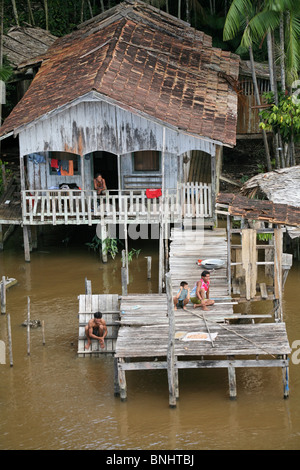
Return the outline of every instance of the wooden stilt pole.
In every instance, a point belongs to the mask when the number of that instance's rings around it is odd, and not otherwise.
[[[6,312],[6,287],[5,276],[2,276],[1,293],[1,314],[5,314]]]
[[[147,260],[147,279],[150,280],[151,278],[151,269],[152,257],[150,256],[148,256],[144,258],[148,259]]]
[[[237,396],[236,385],[236,380],[235,367],[231,364],[229,364],[228,369],[229,388],[229,392],[230,398],[231,400],[235,400]],[[232,358],[228,357],[229,361]]]
[[[13,360],[12,343],[11,326],[10,314],[8,312],[7,316],[8,332],[8,339],[9,349],[10,367],[14,366],[13,365]]]
[[[91,295],[92,293],[91,281],[89,279],[88,281],[86,277],[85,280],[85,291],[86,295]]]
[[[287,399],[289,396],[289,366],[286,366],[282,368],[283,379],[284,391],[284,399]],[[287,359],[286,356],[285,359]]]
[[[114,395],[115,397],[120,396],[120,390],[118,378],[118,359],[116,358],[114,358]]]
[[[173,408],[176,407],[176,388],[178,396],[178,380],[176,380],[175,367],[175,322],[174,309],[172,297],[172,293],[171,276],[168,272],[165,277],[166,281],[167,304],[169,321],[169,336],[168,340],[167,361],[168,378],[169,390],[169,406]]]
[[[163,224],[164,223],[160,222],[160,229],[159,248],[159,293],[162,293],[163,287],[164,266],[164,255],[163,232]]]
[[[122,296],[126,296],[128,292],[127,287],[127,278],[126,259],[126,255],[125,250],[122,250],[122,262],[121,273],[122,291]]]
[[[127,284],[129,284],[129,273],[128,256],[128,237],[127,224],[124,224],[124,228],[125,246],[125,258],[126,274]]]
[[[119,358],[118,361],[118,377],[119,387],[120,397],[121,401],[126,401],[127,399],[127,388],[125,372],[126,371],[121,368],[121,364],[124,363],[124,359],[123,358]]]
[[[27,305],[27,354],[30,355],[30,297],[28,297],[27,300],[28,300]]]
[[[29,235],[29,227],[25,225],[23,227],[23,232],[24,250],[25,260],[26,262],[30,262],[30,252]]]

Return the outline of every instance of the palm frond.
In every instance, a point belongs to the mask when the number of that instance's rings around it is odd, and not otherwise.
[[[253,6],[251,0],[233,0],[233,1],[229,9],[227,14],[223,32],[223,39],[226,41],[232,39],[237,35],[240,30],[245,28],[247,22],[247,18],[250,19],[253,15]]]
[[[266,34],[268,30],[274,31],[279,25],[280,21],[280,13],[273,11],[263,11],[258,13],[251,19],[246,27],[241,42],[241,46],[248,47],[254,42],[259,43]]]
[[[287,80],[288,85],[291,85],[293,81],[298,79],[298,72],[300,69],[300,46],[299,42],[300,32],[300,15],[290,12],[289,16],[289,20],[286,27],[286,33],[287,37],[286,46],[286,59],[287,69],[288,73]]]

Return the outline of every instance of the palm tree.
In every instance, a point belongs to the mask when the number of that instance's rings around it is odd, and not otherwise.
[[[262,10],[257,13],[250,21],[244,34],[241,43],[246,46],[250,44],[253,40],[261,42],[267,34],[269,63],[271,90],[273,91],[275,104],[278,105],[277,82],[274,55],[274,32],[279,29],[280,44],[279,49],[280,53],[281,85],[282,90],[286,91],[286,85],[291,92],[292,83],[298,79],[298,71],[300,67],[300,47],[299,43],[300,27],[300,6],[298,1],[292,0],[265,0]],[[289,159],[293,165],[295,161],[294,150],[294,146],[292,141],[283,147],[280,134],[275,136],[276,140],[276,158],[277,166],[279,166],[279,158],[278,147],[282,149],[281,154],[281,166],[283,167],[289,164]]]
[[[244,34],[248,34],[248,27],[250,20],[254,17],[256,12],[255,3],[249,0],[233,0],[227,14],[223,32],[223,37],[225,41],[235,38],[243,29]],[[250,59],[252,76],[254,87],[256,102],[259,107],[261,104],[260,96],[257,82],[254,58],[251,36],[249,36],[249,40],[247,44]],[[271,160],[270,155],[268,142],[266,133],[264,129],[262,129],[263,138],[266,156],[266,164],[268,171],[272,170]]]

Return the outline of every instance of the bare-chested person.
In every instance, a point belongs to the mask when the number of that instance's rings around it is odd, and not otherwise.
[[[89,348],[91,344],[91,340],[94,339],[99,341],[101,348],[104,348],[104,339],[107,335],[107,327],[105,322],[102,318],[102,313],[100,312],[96,312],[93,319],[89,320],[89,321],[85,328],[85,334],[87,338],[88,341],[86,347],[85,345],[85,349],[89,349]]]

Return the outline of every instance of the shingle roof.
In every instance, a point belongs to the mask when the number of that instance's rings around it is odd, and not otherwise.
[[[0,136],[38,119],[43,115],[73,101],[93,90],[117,102],[119,106],[128,109],[151,119],[159,120],[188,133],[220,141],[229,146],[235,145],[236,134],[237,100],[234,84],[237,79],[239,70],[239,58],[226,51],[212,47],[211,38],[203,33],[195,30],[185,23],[142,2],[129,0],[81,25],[77,31],[58,40],[50,47],[40,69],[27,92],[5,121],[0,131]]]
[[[220,193],[217,198],[217,203],[228,205],[228,210],[229,214],[237,216],[245,217],[249,219],[254,219],[269,222],[276,224],[282,224],[291,226],[300,227],[300,208],[290,205],[277,203],[267,200],[248,199],[248,198],[239,194],[225,193]]]

